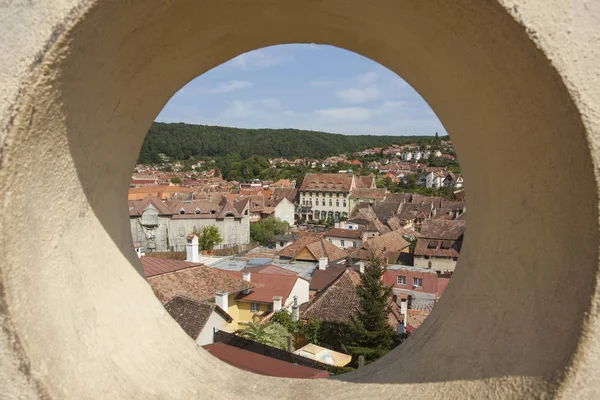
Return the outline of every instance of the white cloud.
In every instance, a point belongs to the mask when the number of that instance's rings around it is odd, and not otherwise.
[[[375,72],[368,72],[358,76],[357,79],[358,84],[363,85],[367,85],[371,84],[377,80],[379,76],[379,74]]]
[[[215,88],[207,89],[201,89],[201,93],[202,92],[213,94],[218,94],[227,93],[235,90],[247,88],[254,86],[251,82],[247,81],[236,80],[232,80],[227,82],[222,83]]]
[[[268,108],[275,109],[281,108],[281,103],[279,100],[270,98],[268,99],[263,99],[259,100],[260,104],[261,104]]]
[[[332,108],[317,110],[316,114],[329,120],[338,121],[343,121],[362,122],[366,121],[370,119],[372,114],[371,110],[365,108],[355,107],[347,107],[343,108]]]
[[[271,98],[266,99],[250,100],[249,101],[239,100],[234,100],[228,103],[227,107],[219,113],[219,118],[225,121],[230,120],[247,120],[250,125],[251,121],[264,119],[265,123],[270,122],[279,115],[282,105],[279,100]],[[276,112],[273,110],[279,110]]]
[[[249,52],[240,55],[231,60],[233,66],[246,69],[263,69],[293,61],[293,57],[288,54],[274,54],[273,50],[267,51],[261,49]]]
[[[352,88],[341,91],[337,93],[337,97],[341,100],[346,103],[353,104],[360,104],[365,102],[377,100],[379,97],[379,89],[373,85],[372,87],[362,88]]]
[[[390,112],[397,111],[401,109],[407,105],[407,102],[403,101],[386,101],[382,103],[378,109],[379,112],[385,113]]]
[[[246,118],[252,115],[254,106],[253,102],[247,101],[238,100],[234,100],[228,103],[228,107],[223,110],[220,114],[219,117],[226,120],[233,119],[239,119]]]

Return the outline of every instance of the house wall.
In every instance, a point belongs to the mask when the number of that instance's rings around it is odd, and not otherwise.
[[[384,283],[389,286],[401,289],[414,290],[412,291],[441,295],[447,285],[447,277],[444,282],[440,282],[440,280],[435,272],[421,272],[402,269],[398,270],[387,269],[383,276]],[[413,288],[413,278],[421,278],[423,283],[421,287]],[[406,284],[404,285],[397,283],[397,276],[406,276]]]
[[[330,193],[324,192],[320,192],[316,197],[317,191],[313,190],[311,191],[304,191],[300,192],[300,205],[304,205],[303,201],[305,201],[307,206],[311,201],[313,213],[316,210],[329,212],[329,211],[349,214],[351,209],[350,206],[349,192]],[[329,203],[330,198],[332,201],[330,207]],[[325,200],[325,205],[323,205],[323,200]],[[312,192],[312,196],[308,195]],[[338,193],[340,197],[336,197]],[[346,197],[343,197],[345,193]]]
[[[176,248],[183,246],[185,250],[186,236],[195,229],[200,229],[203,227],[212,225],[216,226],[221,234],[223,241],[217,248],[227,247],[249,243],[249,219],[247,215],[240,218],[227,217],[222,219],[192,219],[174,219],[169,222],[169,243]]]
[[[256,313],[251,310],[251,302],[239,301],[237,303],[238,309],[238,328],[242,328],[239,323],[248,322],[253,322],[253,317]],[[273,303],[259,303],[259,313],[267,312],[269,307]]]
[[[275,244],[275,249],[278,250],[282,249],[292,243],[291,241],[276,241]]]
[[[293,300],[294,296],[298,296],[298,304],[300,305],[308,302],[310,297],[309,292],[309,288],[310,284],[309,281],[305,280],[301,278],[298,278],[292,289],[288,298],[283,300],[282,306],[286,308],[293,306]]]
[[[210,316],[204,327],[196,339],[196,343],[201,346],[214,343],[214,330],[226,330],[224,329],[229,323],[220,315],[216,312],[213,311]]]
[[[451,258],[441,257],[430,257],[427,259],[422,256],[414,256],[414,265],[420,267],[425,268],[429,268],[429,261],[431,261],[431,269],[437,271],[446,272],[444,271],[454,272],[457,262],[452,260]]]
[[[313,255],[308,251],[306,247],[303,249],[297,254],[296,259],[298,260],[317,261]]]
[[[360,239],[355,239],[341,238],[329,236],[325,236],[326,239],[331,243],[340,248],[344,249],[358,247],[359,249],[362,245],[362,240]],[[342,245],[342,241],[344,242]]]
[[[283,221],[287,222],[290,226],[294,226],[294,222],[295,208],[294,204],[288,200],[284,198],[275,208],[275,217]]]
[[[240,321],[240,317],[239,304],[235,298],[237,294],[230,294],[228,297],[228,306],[227,313],[232,317],[233,321],[227,325],[227,329],[226,330],[230,331],[234,331],[239,328],[238,322]]]
[[[146,252],[156,251],[160,252],[169,251],[168,244],[168,234],[170,217],[158,216],[158,226],[150,228],[141,226],[142,217],[136,217],[130,218],[130,226],[132,238],[134,242],[138,242],[145,248]],[[185,251],[185,242],[182,249],[175,249],[175,251]],[[152,250],[150,246],[153,243],[156,249]]]

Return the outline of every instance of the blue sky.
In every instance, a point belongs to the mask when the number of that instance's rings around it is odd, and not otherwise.
[[[412,135],[433,135],[438,132],[442,135],[445,131],[439,120],[421,96],[398,76],[378,63],[354,53],[336,47],[310,44],[295,44],[269,47],[243,54],[213,69],[191,81],[173,96],[155,120],[165,122],[181,122],[249,128],[295,128],[347,134]]]

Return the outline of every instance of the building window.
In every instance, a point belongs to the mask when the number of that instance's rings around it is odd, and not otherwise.
[[[357,242],[355,241],[353,241],[353,247],[356,248],[357,246]]]
[[[336,197],[339,197],[340,193],[338,193],[340,192],[336,193]]]
[[[397,284],[402,285],[406,285],[406,276],[397,276]]]
[[[332,239],[330,238],[328,239],[329,243],[332,243]]]
[[[339,207],[340,204],[338,199],[336,202],[336,207]]]
[[[456,257],[452,257],[452,258],[453,261],[457,261],[458,258]]]
[[[344,247],[345,245],[345,240],[341,239],[343,240],[340,240],[341,246]]]
[[[422,278],[413,278],[413,287],[422,287],[423,281],[422,283]]]
[[[347,193],[343,193],[343,197],[346,198],[347,197]]]
[[[251,312],[259,312],[259,304],[257,303],[251,303]]]
[[[330,208],[332,205],[332,201],[330,198],[329,203]]]
[[[284,242],[282,240],[280,243],[281,248],[282,247],[284,246]]]
[[[318,192],[314,194],[316,195],[314,196],[318,197],[319,196],[319,192]]]
[[[346,206],[346,202],[344,199],[343,204],[344,209]]]

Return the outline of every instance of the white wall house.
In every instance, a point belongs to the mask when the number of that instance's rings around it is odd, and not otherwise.
[[[366,176],[356,176],[351,174],[317,173],[307,173],[300,189],[300,206],[310,208],[311,212],[308,219],[325,220],[329,217],[335,221],[348,216],[351,210],[350,193],[355,189],[365,189],[376,188],[374,175]]]
[[[274,215],[277,218],[288,223],[290,226],[294,226],[294,222],[295,208],[294,204],[287,199],[288,198],[283,198],[275,207]]]
[[[342,249],[361,248],[363,241],[363,231],[356,229],[342,229],[334,228],[324,234],[324,238],[334,245]]]
[[[309,289],[310,283],[308,280],[298,277],[287,299],[283,299],[283,303],[282,304],[285,309],[290,309],[294,302],[294,296],[297,296],[297,301],[298,305],[304,304],[309,301]]]
[[[425,186],[429,188],[439,188],[443,186],[443,181],[445,177],[445,175],[439,172],[431,172],[426,175],[426,181]]]

